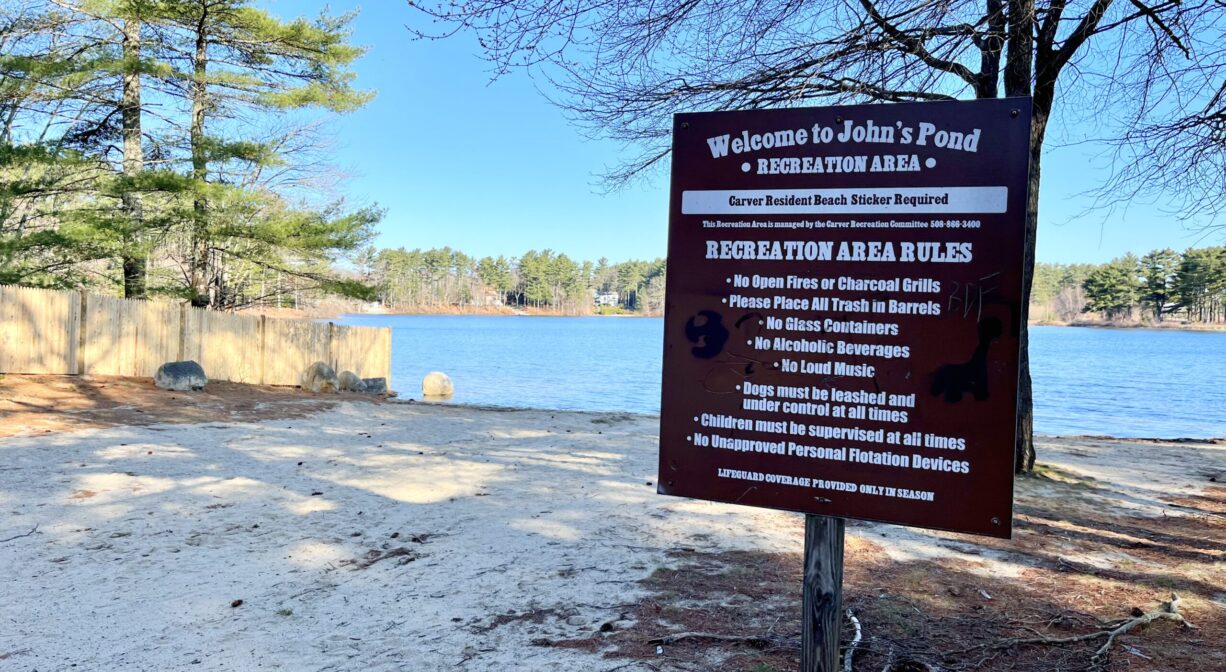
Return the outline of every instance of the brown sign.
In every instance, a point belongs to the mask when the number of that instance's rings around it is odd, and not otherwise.
[[[1029,99],[995,100],[683,114],[674,119],[659,486],[664,494],[1004,537],[1010,534],[1030,118]]]

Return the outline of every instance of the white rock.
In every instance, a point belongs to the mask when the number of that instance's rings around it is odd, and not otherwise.
[[[453,396],[454,390],[454,386],[451,380],[445,373],[435,371],[429,373],[423,378],[422,389],[424,397],[449,397]]]

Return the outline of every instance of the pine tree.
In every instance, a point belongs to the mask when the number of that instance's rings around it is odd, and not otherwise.
[[[308,20],[281,21],[245,0],[167,0],[159,4],[159,18],[175,29],[178,37],[167,58],[176,69],[169,90],[188,105],[187,144],[190,176],[195,185],[186,222],[186,292],[193,305],[219,304],[226,264],[245,262],[267,264],[267,259],[253,260],[243,250],[253,238],[261,244],[283,248],[283,258],[327,256],[334,251],[355,249],[370,237],[370,227],[382,214],[371,208],[343,214],[335,205],[323,211],[335,215],[325,220],[312,219],[312,235],[294,235],[293,228],[273,220],[257,234],[232,226],[235,217],[217,211],[237,201],[243,214],[289,216],[289,221],[302,221],[281,195],[249,185],[242,194],[230,194],[220,177],[234,172],[252,174],[281,160],[276,142],[238,134],[247,124],[233,123],[239,116],[317,108],[339,113],[357,110],[374,95],[353,88],[350,66],[364,51],[348,43],[352,14]],[[294,270],[293,264],[279,263],[276,270],[344,289],[315,271]],[[265,203],[251,211],[252,191]],[[219,218],[232,224],[216,227]]]
[[[1088,300],[1085,310],[1102,313],[1106,319],[1112,320],[1128,317],[1137,303],[1141,288],[1140,279],[1140,263],[1136,256],[1130,253],[1096,269],[1089,274],[1083,285]]]
[[[1226,319],[1226,254],[1226,247],[1210,247],[1212,248],[1189,249],[1182,256],[1173,282],[1179,305],[1187,314],[1189,320],[1199,322],[1213,322]]]
[[[10,256],[7,274],[26,277],[30,251],[43,253],[33,267],[51,258],[63,281],[74,281],[68,269],[108,257],[120,260],[125,297],[145,297],[145,265],[149,247],[139,194],[152,183],[142,180],[144,165],[141,122],[141,73],[151,67],[142,54],[141,26],[149,4],[140,0],[96,0],[88,2],[28,3],[0,14],[0,31],[9,30],[0,40],[5,52],[0,64],[0,106],[4,116],[3,142],[15,151],[8,152],[6,183],[17,187],[22,210],[15,231],[0,243]],[[39,213],[41,247],[23,235],[33,213]],[[32,176],[42,181],[42,190],[29,188]]]
[[[1180,255],[1170,248],[1152,251],[1141,258],[1140,263],[1142,275],[1140,301],[1143,308],[1147,307],[1157,322],[1162,322],[1168,306],[1174,302],[1175,278],[1180,261]]]
[[[354,89],[349,66],[363,51],[347,43],[350,15],[281,22],[246,2],[224,0],[27,0],[16,7],[0,6],[0,266],[0,280],[76,287],[96,279],[121,282],[126,296],[143,296],[149,291],[183,295],[198,304],[230,309],[308,287],[365,297],[367,290],[332,269],[337,256],[365,245],[381,211],[319,201],[284,178],[303,171],[297,152],[310,147],[309,125],[296,124],[292,111],[312,107],[341,113],[360,107],[371,95]],[[292,126],[276,135],[260,130],[273,118]]]
[[[496,258],[486,256],[478,261],[476,271],[479,279],[483,285],[501,296],[503,301],[507,301],[507,294],[513,286],[514,278],[510,262],[503,255]]]

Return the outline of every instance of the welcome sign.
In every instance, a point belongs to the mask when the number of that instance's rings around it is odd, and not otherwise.
[[[1030,119],[1029,99],[993,100],[686,114],[675,115],[658,491],[664,494],[1005,537],[1010,535]]]

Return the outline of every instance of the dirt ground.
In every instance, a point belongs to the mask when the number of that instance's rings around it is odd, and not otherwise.
[[[1130,518],[1086,513],[1084,508],[1057,503],[1063,489],[1027,479],[1021,482],[1016,537],[1006,543],[945,536],[958,555],[897,561],[873,537],[873,525],[855,525],[846,547],[845,607],[859,623],[862,637],[852,657],[855,671],[1000,670],[1036,672],[1083,670],[1212,671],[1226,668],[1226,488],[1209,488],[1203,497],[1178,500],[1193,514],[1186,518]],[[697,635],[671,644],[673,656],[693,655],[692,669],[704,669],[710,646],[726,652],[719,669],[761,671],[797,669],[800,622],[797,589],[802,576],[801,555],[788,553],[679,551],[672,554],[677,565],[657,572],[644,582],[654,594],[622,615],[635,621],[635,627],[547,645],[583,648],[630,660],[650,660],[660,639],[681,632],[749,639],[735,643]],[[1161,620],[1121,637],[1101,655],[1105,635],[1064,643],[1035,641],[1083,637],[1108,631],[1124,621],[1159,609],[1172,593],[1180,595],[1180,612],[1194,628]],[[974,557],[995,551],[996,560],[1014,565],[1015,571],[999,573]],[[844,619],[844,647],[855,637],[855,624]],[[804,536],[798,520],[795,535]]]
[[[106,376],[0,376],[0,438],[90,428],[227,421],[250,422],[275,418],[299,417],[334,407],[342,398],[335,395],[313,395],[295,388],[249,385],[225,382],[211,382],[204,391],[189,393],[170,392],[154,387],[152,380]],[[379,403],[380,399],[346,394],[343,399]]]
[[[394,403],[220,384],[180,400],[141,381],[9,377],[0,381],[0,483],[0,566],[8,569],[0,607],[0,669],[383,670],[718,670],[764,672],[797,669],[803,523],[795,514],[663,497],[654,493],[657,418],[647,416],[504,410]],[[1226,671],[1226,446],[1219,442],[1126,441],[1075,436],[1041,440],[1039,470],[1017,482],[1014,539],[998,540],[849,521],[846,554],[844,643],[849,646],[860,629],[850,668],[855,671]],[[1098,654],[1115,625],[1161,609],[1174,593],[1190,627],[1167,617],[1129,629]]]

